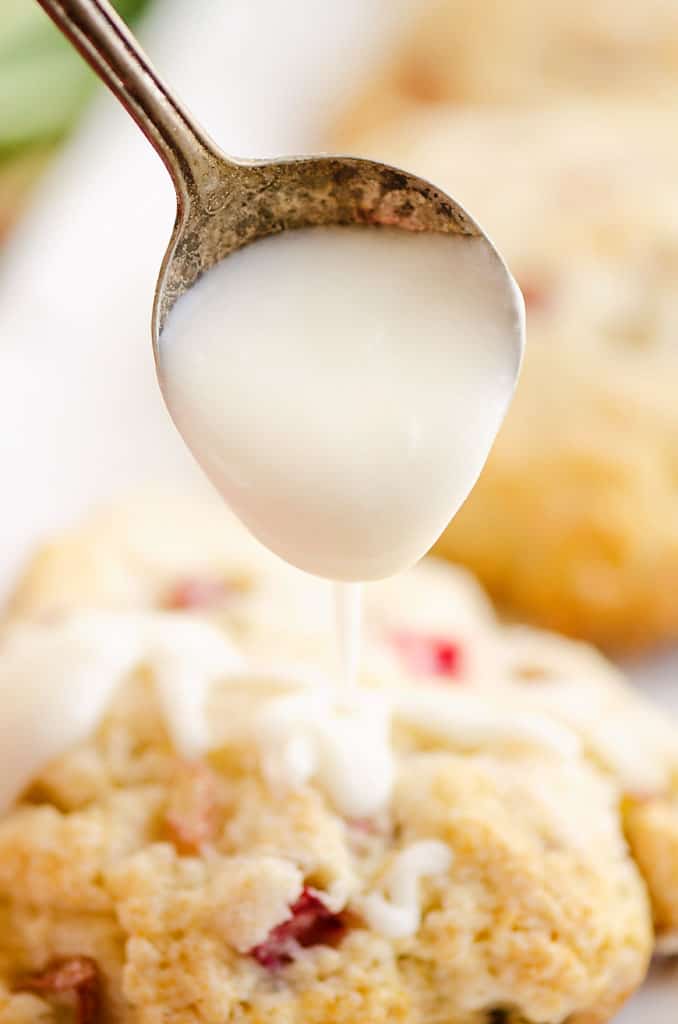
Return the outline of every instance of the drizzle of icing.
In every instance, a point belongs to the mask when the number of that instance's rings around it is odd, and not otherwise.
[[[339,813],[348,818],[370,817],[387,806],[396,769],[390,731],[394,721],[440,738],[446,745],[467,749],[501,745],[541,747],[570,757],[579,751],[578,739],[568,726],[548,714],[494,700],[481,689],[447,690],[426,683],[383,690],[335,689],[316,673],[292,665],[271,667],[243,657],[217,626],[194,617],[163,612],[129,614],[85,612],[56,624],[16,624],[6,632],[0,662],[0,741],[3,751],[3,773],[0,782],[0,808],[7,807],[42,766],[90,733],[102,717],[119,682],[141,665],[149,668],[175,749],[185,758],[196,758],[217,742],[206,707],[209,690],[218,679],[230,693],[221,718],[241,739],[258,743],[263,771],[273,785],[292,789],[312,780],[327,796]],[[236,715],[229,715],[229,701],[240,700]]]
[[[421,922],[420,882],[422,878],[444,874],[449,870],[453,861],[453,854],[447,845],[437,840],[422,840],[411,844],[397,855],[383,883],[384,894],[377,892],[370,893],[363,899],[360,909],[370,928],[389,939],[399,939],[415,934]]]
[[[101,719],[120,681],[137,667],[149,666],[176,750],[189,759],[204,751],[208,743],[208,728],[204,708],[207,691],[216,678],[241,669],[243,661],[224,635],[208,624],[188,617],[160,613],[129,615],[87,611],[57,624],[20,623],[8,630],[3,639],[0,661],[0,746],[4,768],[0,776],[0,810],[6,808],[46,763],[91,733]]]
[[[323,789],[336,808],[346,817],[363,817],[375,813],[388,803],[394,776],[394,760],[390,739],[390,711],[388,702],[381,694],[355,690],[343,701],[330,691],[292,694],[273,699],[262,709],[257,722],[256,735],[261,749],[264,772],[272,784],[283,784],[292,788],[312,779]]]
[[[446,742],[462,749],[502,745],[522,745],[542,747],[568,757],[576,756],[581,748],[575,733],[565,725],[542,713],[513,708],[504,703],[496,705],[489,696],[478,692],[447,690],[441,693],[439,689],[422,685],[416,688],[398,690],[394,695],[393,711],[394,717],[413,727],[439,737]]]
[[[142,644],[148,644],[144,653],[143,646],[139,652],[152,667],[156,689],[170,734],[179,752],[186,758],[198,757],[209,747],[209,727],[205,711],[208,692],[217,678],[243,673],[245,666],[241,657],[221,632],[202,621],[176,618],[148,623],[148,633],[139,637]]]
[[[538,747],[571,758],[579,753],[579,740],[568,727],[539,712],[494,705],[481,693],[441,693],[436,686],[420,686],[381,691],[351,690],[342,696],[331,689],[281,695],[266,702],[259,710],[254,729],[264,771],[271,785],[293,789],[311,780],[323,790],[338,811],[347,818],[369,817],[387,806],[396,768],[390,733],[394,720],[438,737],[447,744],[462,749],[508,746]]]

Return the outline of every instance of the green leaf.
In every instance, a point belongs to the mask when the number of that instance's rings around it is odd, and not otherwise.
[[[0,154],[14,152],[26,146],[56,140],[68,131],[85,103],[96,81],[95,76],[34,0],[3,0],[0,15]],[[115,5],[126,20],[132,20],[147,4],[147,0],[119,0]]]

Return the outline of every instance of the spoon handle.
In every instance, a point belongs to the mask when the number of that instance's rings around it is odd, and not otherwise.
[[[163,160],[172,178],[180,206],[186,204],[200,185],[214,159],[215,145],[174,97],[157,73],[135,38],[108,0],[37,0],[40,5],[131,115]]]

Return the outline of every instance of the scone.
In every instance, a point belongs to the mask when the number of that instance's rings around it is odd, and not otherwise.
[[[631,103],[641,100],[672,105],[678,83],[678,7],[667,0],[599,0],[594,5],[583,0],[514,0],[510,3],[497,3],[492,0],[427,0],[410,6],[412,14],[404,22],[400,44],[383,61],[369,85],[350,105],[344,119],[348,141],[354,129],[371,130],[387,121],[396,121],[421,105],[521,107],[551,105],[573,98],[595,99],[615,97]]]
[[[585,757],[615,782],[627,836],[652,896],[656,931],[663,950],[673,949],[678,935],[678,735],[674,721],[628,687],[617,669],[588,646],[525,627],[500,627],[484,594],[465,572],[428,558],[412,573],[365,589],[367,645],[362,658],[369,679],[462,680],[465,691],[481,689],[488,699],[524,703],[528,709],[559,720],[583,741]],[[51,540],[38,551],[16,589],[10,608],[11,618],[48,620],[79,609],[117,610],[182,609],[200,613],[227,630],[251,659],[259,659],[262,648],[276,655],[279,673],[315,678],[318,671],[333,672],[336,664],[330,591],[271,556],[233,522],[220,505],[149,495],[97,512],[86,523]]]
[[[644,976],[654,937],[646,889],[623,835],[620,808],[624,794],[665,794],[673,770],[675,728],[626,690],[611,667],[589,650],[548,636],[499,626],[482,594],[463,572],[433,561],[366,591],[366,635],[360,687],[350,695],[336,682],[329,587],[278,562],[245,536],[221,509],[194,509],[167,500],[105,512],[54,543],[33,563],[0,638],[0,730],[4,760],[0,800],[0,1022],[56,1022],[62,1003],[76,1005],[80,1022],[315,1024],[362,1021],[411,1024],[568,1024],[605,1022]],[[34,689],[42,695],[39,710],[18,696]],[[632,728],[638,756],[623,756]],[[587,716],[592,699],[601,715]]]
[[[520,282],[526,299],[528,338],[525,366],[513,405],[477,487],[442,539],[439,551],[471,567],[506,610],[619,651],[677,638],[678,632],[678,451],[678,405],[675,400],[678,375],[678,292],[674,286],[678,269],[678,140],[670,117],[656,107],[570,104],[542,111],[423,109],[364,135],[356,131],[347,149],[397,163],[440,183],[469,208],[497,244]]]

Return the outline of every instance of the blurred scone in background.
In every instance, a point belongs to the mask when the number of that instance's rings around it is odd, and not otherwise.
[[[518,395],[479,484],[439,544],[441,552],[475,570],[505,610],[617,650],[635,649],[678,637],[678,286],[678,143],[672,99],[678,92],[678,5],[653,1],[607,2],[442,0],[414,6],[401,40],[367,88],[352,99],[327,145],[400,164],[441,184],[468,207],[498,245],[524,289],[528,320],[528,351]]]

